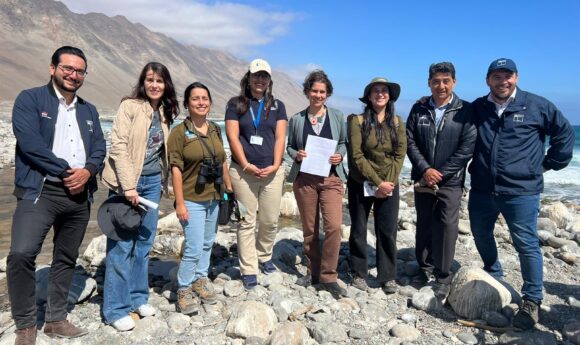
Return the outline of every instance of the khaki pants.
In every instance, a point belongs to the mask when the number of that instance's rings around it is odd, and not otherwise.
[[[242,275],[257,275],[259,271],[258,262],[265,262],[271,259],[274,242],[276,236],[284,178],[284,169],[280,168],[277,172],[264,179],[259,179],[243,171],[239,165],[232,162],[229,172],[231,177],[236,199],[243,204],[247,210],[244,220],[240,223],[237,235],[240,268]]]

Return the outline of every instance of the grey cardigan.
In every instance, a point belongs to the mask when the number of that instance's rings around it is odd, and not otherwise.
[[[296,161],[297,152],[304,149],[305,145],[303,138],[304,125],[309,123],[307,120],[307,108],[290,118],[288,129],[288,141],[286,149],[287,153],[293,160],[292,166],[289,174],[287,178],[287,182],[294,182],[298,175],[301,163]],[[330,124],[332,139],[338,141],[336,152],[341,154],[345,158],[347,154],[346,144],[347,138],[346,123],[341,112],[339,110],[327,107],[327,120],[330,120]],[[342,181],[346,183],[347,175],[343,162],[336,166],[336,173]]]

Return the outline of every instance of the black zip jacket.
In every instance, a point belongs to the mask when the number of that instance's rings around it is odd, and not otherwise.
[[[460,99],[457,95],[453,93],[453,100],[446,110],[438,128],[435,123],[435,112],[429,102],[417,103],[412,107],[406,123],[406,129],[408,145],[407,154],[412,164],[411,178],[416,182],[422,178],[425,171],[429,168],[433,168],[439,171],[443,176],[442,180],[437,186],[458,187],[463,187],[465,178],[465,169],[472,156],[476,139],[476,129],[472,121],[471,104]]]

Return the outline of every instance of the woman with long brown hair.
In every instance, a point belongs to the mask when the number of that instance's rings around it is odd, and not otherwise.
[[[167,191],[168,166],[167,151],[167,140],[169,133],[169,127],[179,112],[179,108],[174,87],[169,72],[165,66],[156,62],[150,62],[142,69],[138,82],[130,96],[123,99],[113,124],[111,135],[111,146],[103,173],[103,182],[110,190],[110,195],[121,195],[134,206],[138,206],[141,197],[159,204],[162,190]],[[148,269],[149,255],[156,233],[158,217],[158,209],[148,209],[142,220],[139,231],[118,239],[107,238],[106,271],[104,285],[103,315],[106,323],[110,324],[119,331],[125,331],[134,328],[135,324],[129,313],[134,311],[143,317],[154,315],[156,311],[148,302],[149,293],[148,278]]]
[[[405,128],[399,116],[395,115],[394,104],[400,93],[400,86],[381,77],[372,79],[365,88],[363,96],[359,99],[365,104],[364,112],[359,115],[350,115],[347,121],[349,137],[349,176],[347,184],[351,230],[349,241],[350,251],[350,261],[353,277],[352,285],[363,290],[367,289],[366,281],[368,272],[367,251],[367,224],[371,206],[374,211],[378,281],[386,294],[395,293],[398,289],[395,281],[396,275],[396,237],[398,225],[399,195],[399,185],[398,180],[406,153],[406,137]]]

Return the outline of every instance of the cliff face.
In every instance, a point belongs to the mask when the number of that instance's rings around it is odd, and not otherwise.
[[[210,88],[214,101],[211,116],[217,118],[223,117],[226,101],[239,92],[239,81],[247,69],[248,62],[236,58],[224,52],[190,45],[184,45],[162,34],[151,31],[139,23],[132,23],[122,16],[109,17],[99,13],[79,14],[71,12],[63,3],[50,0],[0,0],[0,67],[3,81],[0,85],[0,101],[12,101],[22,89],[41,85],[49,80],[48,70],[51,53],[61,45],[72,45],[81,48],[87,56],[89,74],[79,94],[96,105],[104,113],[111,113],[115,111],[122,97],[130,92],[136,82],[141,69],[148,61],[159,61],[168,67],[180,98],[186,86],[193,81],[200,81]],[[306,100],[296,82],[283,73],[273,71],[274,95],[284,101],[291,115],[306,105]]]

